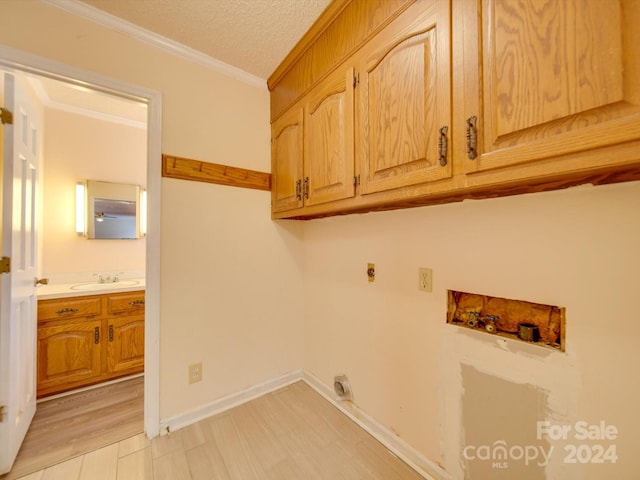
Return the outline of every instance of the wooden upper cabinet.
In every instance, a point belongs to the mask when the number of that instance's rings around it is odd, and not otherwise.
[[[358,117],[356,130],[357,160],[360,176],[360,193],[366,194],[448,178],[452,175],[452,158],[449,146],[451,115],[450,11],[448,1],[434,0],[417,18],[413,10],[409,10],[380,34],[367,46],[359,73],[357,92]]]
[[[303,149],[303,113],[301,108],[293,108],[272,124],[271,156],[272,162],[272,212],[280,212],[302,207]]]
[[[303,192],[305,205],[314,205],[352,197],[354,193],[354,145],[353,141],[354,129],[354,68],[337,70],[314,89],[305,102],[304,113],[304,169]]]
[[[472,138],[477,138],[476,159],[473,152],[465,155],[465,172],[471,172],[530,162],[622,143],[640,138],[640,36],[636,27],[640,21],[640,3],[633,0],[586,0],[578,1],[538,0],[515,1],[507,0],[463,1],[464,45],[464,120],[476,125],[468,131]],[[605,158],[598,158],[599,166],[606,162]],[[545,173],[554,169],[546,165]]]

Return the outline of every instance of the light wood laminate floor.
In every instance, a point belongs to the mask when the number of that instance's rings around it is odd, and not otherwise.
[[[26,476],[21,480],[131,480],[144,479],[165,480],[418,480],[423,478],[391,453],[382,445],[303,382],[297,382],[287,387],[172,433],[149,441],[142,435],[137,435]]]
[[[143,432],[144,404],[144,378],[140,376],[86,390],[46,400],[39,403],[33,421],[20,450],[11,472],[5,476],[1,476],[2,480],[11,480],[24,475],[84,454]]]

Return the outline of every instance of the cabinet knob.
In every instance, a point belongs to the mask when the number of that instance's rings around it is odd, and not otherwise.
[[[77,308],[64,308],[56,311],[56,314],[61,315],[71,314],[76,313],[79,311]]]

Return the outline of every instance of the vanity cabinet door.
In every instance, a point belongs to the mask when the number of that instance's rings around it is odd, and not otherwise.
[[[100,378],[102,371],[102,320],[85,320],[76,322],[69,322],[52,326],[45,325],[38,328],[38,380],[37,393],[38,397],[43,395],[67,390],[92,383]]]
[[[144,315],[127,315],[108,320],[107,333],[107,362],[106,367],[108,373],[133,373],[143,371],[144,363]]]

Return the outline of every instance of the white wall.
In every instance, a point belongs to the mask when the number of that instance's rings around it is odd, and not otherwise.
[[[43,188],[42,275],[54,281],[58,278],[65,279],[72,275],[86,274],[88,280],[93,273],[144,272],[146,239],[126,240],[90,240],[75,234],[75,183],[88,180],[146,185],[146,153],[147,131],[143,129],[119,124],[64,111],[48,108],[45,115],[44,162],[42,181]]]
[[[160,418],[165,419],[205,405],[231,393],[300,368],[302,363],[302,327],[299,320],[302,309],[301,228],[295,224],[283,227],[271,222],[269,215],[270,193],[167,179],[162,181],[161,243],[160,394]],[[167,154],[264,171],[270,171],[269,97],[267,88],[244,83],[134,40],[127,36],[78,18],[38,1],[5,0],[0,8],[7,23],[0,33],[0,43],[43,57],[162,92],[162,151]],[[188,385],[187,366],[197,361],[203,361],[203,382]]]
[[[346,373],[350,378],[356,404],[434,461],[444,463],[455,478],[461,478],[464,466],[459,464],[466,431],[487,411],[464,404],[464,387],[479,386],[478,376],[462,370],[466,364],[498,379],[531,386],[530,394],[541,411],[532,414],[558,422],[605,421],[621,430],[616,443],[619,459],[616,464],[586,466],[583,473],[579,465],[551,465],[549,472],[563,472],[547,478],[602,478],[603,472],[612,478],[633,478],[640,469],[635,440],[640,424],[636,401],[640,394],[640,378],[635,370],[640,358],[640,332],[635,299],[640,288],[640,182],[598,187],[585,186],[568,190],[407,210],[313,220],[305,224],[305,368],[330,386],[335,374]],[[496,343],[495,337],[458,332],[462,328],[446,324],[447,289],[451,289],[567,307],[566,354],[534,347],[520,348],[513,339]],[[434,278],[433,294],[417,290],[418,267],[432,267]],[[376,282],[367,283],[366,269],[368,261],[376,264]],[[510,470],[494,471],[491,478],[513,478],[516,461]],[[527,439],[536,422],[528,422],[529,431],[515,432],[515,441]],[[558,450],[555,459],[561,463],[564,455]]]

